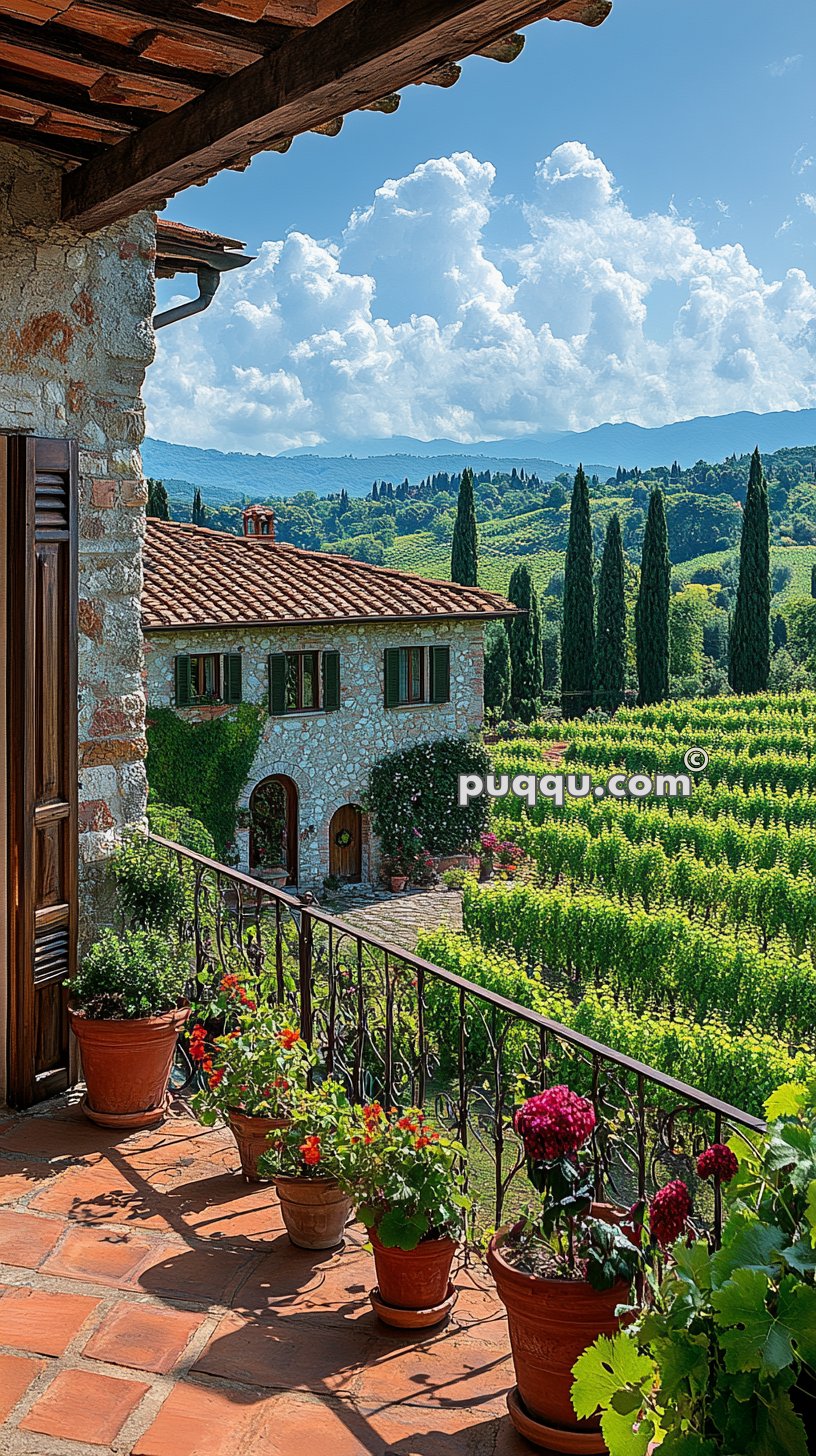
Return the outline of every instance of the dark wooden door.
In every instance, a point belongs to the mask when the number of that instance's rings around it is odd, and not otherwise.
[[[357,883],[361,880],[362,860],[361,812],[356,805],[343,805],[333,815],[329,829],[329,851],[330,873],[347,882]]]
[[[69,1078],[69,1043],[64,982],[75,966],[77,931],[77,458],[75,443],[9,435],[0,441],[0,465],[6,476],[8,571],[7,621],[9,964],[9,1102],[25,1107],[67,1086]]]

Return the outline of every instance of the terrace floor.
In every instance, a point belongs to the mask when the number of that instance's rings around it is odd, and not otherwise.
[[[181,1112],[154,1130],[125,1136],[95,1128],[72,1101],[63,1099],[30,1115],[0,1114],[0,1448],[6,1456],[73,1456],[102,1450],[135,1456],[300,1456],[311,1449],[335,1456],[521,1456],[530,1449],[515,1436],[506,1413],[505,1393],[513,1381],[503,1314],[483,1267],[458,1272],[459,1300],[448,1326],[412,1337],[380,1326],[368,1302],[374,1267],[359,1226],[351,1229],[344,1251],[322,1255],[299,1251],[288,1244],[273,1189],[242,1184],[230,1134],[203,1129]]]

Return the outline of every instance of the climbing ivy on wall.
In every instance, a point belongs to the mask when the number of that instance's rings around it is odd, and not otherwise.
[[[264,715],[261,708],[243,702],[227,715],[199,722],[182,719],[170,708],[153,709],[149,712],[147,771],[152,797],[164,805],[184,807],[204,825],[212,836],[218,857],[223,858],[235,837],[238,802],[246,783],[260,742]]]
[[[364,802],[372,816],[372,826],[386,854],[423,848],[432,854],[447,855],[460,852],[477,840],[487,821],[487,800],[483,797],[472,800],[467,807],[458,807],[458,783],[460,775],[477,774],[483,778],[491,769],[489,756],[481,744],[471,739],[451,737],[417,744],[384,757],[371,770]]]

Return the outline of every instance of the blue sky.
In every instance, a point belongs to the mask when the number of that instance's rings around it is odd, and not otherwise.
[[[395,117],[366,113],[349,117],[339,138],[298,137],[288,154],[259,156],[245,173],[227,173],[170,201],[168,216],[242,237],[254,251],[295,234],[325,248],[263,258],[206,319],[168,331],[148,395],[152,432],[193,442],[189,413],[205,404],[189,378],[172,391],[183,330],[209,400],[213,427],[235,439],[246,433],[260,449],[365,433],[451,433],[463,438],[598,423],[597,415],[653,423],[697,411],[697,392],[682,385],[683,370],[698,368],[700,398],[712,393],[705,370],[725,382],[710,409],[799,407],[816,402],[816,319],[809,290],[784,282],[792,269],[816,282],[816,103],[812,78],[816,49],[816,6],[809,0],[769,6],[762,0],[616,0],[611,17],[598,30],[548,21],[529,28],[524,54],[511,67],[471,58],[455,88],[411,87]],[[412,389],[410,363],[416,361],[418,314],[440,325],[439,349],[461,349],[457,381],[433,375],[440,406],[379,410],[370,380],[384,364],[395,398]],[[414,207],[400,247],[401,193],[364,220],[384,182],[411,179],[427,162],[459,155],[493,168],[490,180],[465,166],[465,180],[426,175],[406,192],[435,214],[434,243]],[[322,321],[304,302],[304,286],[313,303],[315,270],[322,274],[334,333],[372,326],[378,345],[362,365],[338,348],[333,357]],[[560,316],[559,289],[577,295],[598,288],[589,260],[592,248],[613,258],[615,300],[607,287],[590,316]],[[463,187],[469,198],[458,223],[479,238],[478,255],[451,256],[446,232]],[[467,307],[474,296],[493,314],[522,317],[512,350]],[[553,247],[569,238],[564,211],[582,240],[582,257],[571,276],[553,269]],[[711,306],[699,320],[700,295],[713,289],[727,297],[731,323],[714,344]],[[459,280],[459,295],[435,296],[418,275],[417,260]],[[541,359],[520,393],[509,385],[533,337]],[[493,377],[507,371],[499,408],[464,375]],[[588,201],[594,220],[585,215],[587,168],[613,179]],[[634,356],[645,345],[669,349],[644,360],[645,388],[635,380]],[[591,335],[595,342],[562,358],[553,342]],[[687,335],[697,327],[706,347],[696,360]],[[750,279],[739,259],[718,252],[740,245],[753,273]],[[551,184],[569,171],[573,201],[562,209],[566,189]],[[531,301],[533,287],[555,301],[549,312]],[[786,317],[781,318],[774,287],[787,288]],[[618,362],[612,371],[597,362],[606,346]],[[374,280],[365,298],[346,278]],[[327,253],[339,263],[339,277],[326,278]],[[554,232],[541,216],[554,209],[562,217]],[[316,403],[316,390],[334,395],[330,410]],[[653,219],[651,243],[640,237],[643,220]],[[348,219],[355,209],[365,217],[348,235]],[[629,238],[626,257],[620,244],[623,213]],[[526,301],[515,292],[527,268]],[[536,415],[535,392],[547,397]]]

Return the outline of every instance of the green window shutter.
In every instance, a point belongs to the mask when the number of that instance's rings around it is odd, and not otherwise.
[[[385,707],[393,707],[399,705],[399,678],[400,648],[389,648],[384,651],[384,697]]]
[[[286,703],[286,654],[270,654],[269,661],[269,709],[270,715],[279,715],[285,713]]]
[[[324,711],[334,711],[340,708],[340,656],[338,651],[324,651],[322,655],[322,672],[323,706]]]
[[[450,648],[446,646],[435,646],[430,649],[430,701],[434,703],[444,703],[450,701]]]
[[[223,702],[231,704],[236,704],[242,702],[242,658],[239,653],[225,654],[223,661]]]
[[[177,707],[190,707],[192,697],[191,684],[191,665],[189,655],[177,655],[175,659],[175,699]]]

